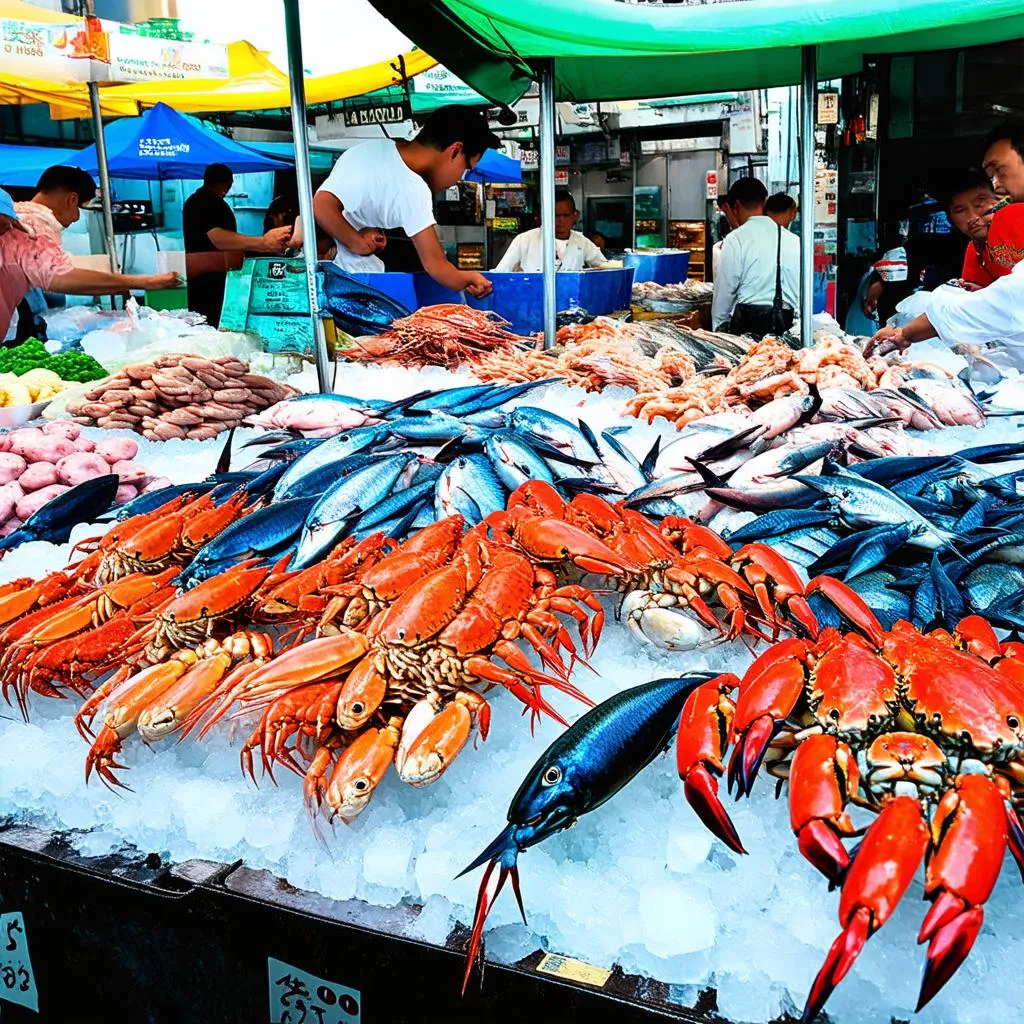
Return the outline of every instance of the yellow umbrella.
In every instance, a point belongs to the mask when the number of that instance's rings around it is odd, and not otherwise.
[[[288,108],[291,102],[287,75],[270,62],[265,52],[244,41],[228,44],[229,78],[156,81],[101,87],[99,91],[103,102],[131,103],[142,109],[163,102],[181,112],[192,113]],[[401,67],[404,60],[406,78],[435,67],[436,61],[421,51],[414,50],[397,58],[334,74],[306,77],[305,84],[307,102],[311,104],[342,100],[397,84],[402,81]]]

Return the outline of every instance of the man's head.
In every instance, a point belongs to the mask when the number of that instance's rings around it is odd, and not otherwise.
[[[574,198],[568,190],[558,189],[555,196],[555,237],[564,240],[569,238],[570,234],[576,223],[578,215]]]
[[[791,196],[783,192],[779,192],[770,196],[765,203],[765,214],[782,227],[787,228],[791,225],[797,214],[797,203]]]
[[[741,226],[751,217],[763,215],[768,195],[765,185],[758,179],[751,177],[743,177],[738,179],[730,186],[727,197],[728,202],[732,210],[737,226]]]
[[[1024,125],[1008,122],[990,132],[986,141],[982,165],[984,171],[991,181],[993,187],[997,193],[1010,196],[1014,201],[1024,201]]]
[[[728,194],[718,195],[717,204],[721,212],[725,217],[730,229],[735,229],[738,225]]]
[[[59,223],[66,228],[78,221],[80,214],[80,208],[95,198],[96,190],[96,183],[90,174],[80,168],[61,165],[55,165],[44,171],[37,184],[33,200],[50,209]]]
[[[233,184],[233,173],[229,167],[222,163],[212,163],[205,169],[203,181],[205,187],[209,189],[222,198],[228,194]]]
[[[996,197],[991,180],[985,172],[977,170],[967,170],[952,182],[947,192],[947,210],[949,218],[955,228],[980,246],[986,241],[992,218],[989,212],[996,201]]]
[[[481,111],[455,105],[449,105],[437,109],[429,115],[413,141],[422,147],[435,151],[422,173],[432,191],[438,192],[456,183],[473,168],[486,150],[498,148],[501,140],[489,129],[485,114]]]

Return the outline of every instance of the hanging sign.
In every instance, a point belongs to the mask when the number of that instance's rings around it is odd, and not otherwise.
[[[387,104],[349,108],[344,110],[344,122],[346,127],[359,127],[390,124],[400,124],[411,119],[411,109],[408,100]]]
[[[820,90],[817,95],[817,111],[816,124],[821,125],[831,125],[838,124],[839,118],[839,93],[835,90]]]
[[[708,170],[706,173],[706,199],[715,201],[718,197],[718,181],[717,170]]]
[[[554,180],[556,187],[567,187],[569,182],[569,175],[567,170],[556,170],[554,176]]]

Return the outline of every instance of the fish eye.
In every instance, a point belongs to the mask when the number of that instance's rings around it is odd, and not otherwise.
[[[1019,719],[1015,716],[1011,715],[1008,716],[1006,721],[1009,728],[1016,730],[1019,726]]]
[[[362,702],[356,701],[352,706],[352,712],[357,715],[361,715],[364,710],[364,706]]]
[[[546,786],[551,786],[556,784],[561,780],[562,776],[561,768],[556,765],[552,765],[545,770],[542,777],[542,784]]]
[[[355,790],[360,793],[366,790],[368,786],[367,779],[361,778],[356,780],[353,784]]]

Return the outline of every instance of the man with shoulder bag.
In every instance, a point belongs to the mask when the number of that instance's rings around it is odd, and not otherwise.
[[[729,190],[728,199],[739,226],[725,238],[715,284],[712,308],[713,329],[754,336],[759,339],[768,334],[781,335],[791,327],[799,297],[800,246],[798,237],[779,225],[764,213],[768,190],[758,179],[746,177],[737,180]]]

